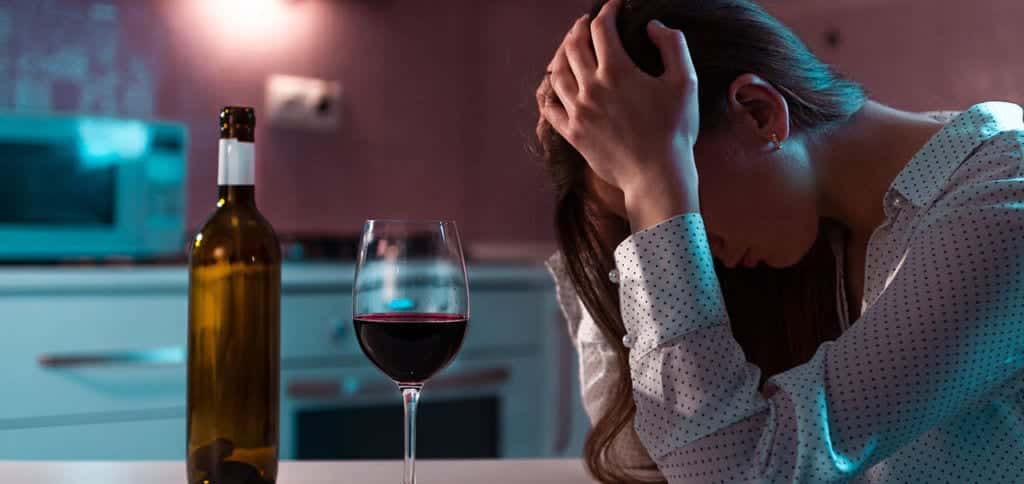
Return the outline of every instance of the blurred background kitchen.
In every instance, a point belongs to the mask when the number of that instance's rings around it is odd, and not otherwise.
[[[554,249],[550,197],[542,170],[525,149],[536,121],[533,91],[565,30],[589,2],[581,0],[0,0],[0,382],[0,459],[182,459],[185,447],[186,238],[203,222],[216,201],[217,133],[212,119],[223,104],[253,105],[257,109],[257,201],[283,240],[281,448],[282,459],[364,459],[401,457],[401,404],[392,384],[361,355],[351,329],[352,259],[365,218],[446,218],[458,220],[469,257],[473,312],[469,336],[455,363],[427,385],[421,405],[419,455],[425,458],[578,456],[588,424],[579,402],[575,360],[543,261]],[[913,110],[961,109],[982,100],[1024,101],[1024,64],[1020,60],[1024,3],[1014,0],[774,0],[764,4],[799,33],[815,52],[864,85],[882,102]]]

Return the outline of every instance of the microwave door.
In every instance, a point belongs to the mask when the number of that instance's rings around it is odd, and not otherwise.
[[[109,157],[99,157],[82,145],[81,141],[68,133],[70,129],[60,125],[70,120],[49,120],[50,137],[0,137],[0,169],[5,175],[0,181],[0,239],[3,243],[0,259],[17,261],[50,260],[110,256],[122,248],[129,250],[134,247],[137,234],[133,220],[138,218],[138,209],[119,202],[138,199],[137,193],[130,192],[139,189],[140,170],[136,161]]]
[[[23,142],[0,143],[0,167],[6,178],[0,197],[0,223],[10,227],[69,227],[107,229],[114,225],[116,216],[113,192],[117,184],[117,168],[113,166],[92,167],[83,165],[76,150],[68,144],[51,144]]]

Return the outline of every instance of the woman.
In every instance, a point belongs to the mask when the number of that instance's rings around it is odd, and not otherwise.
[[[1012,482],[1024,474],[1024,233],[1024,120],[1019,105],[985,102],[957,115],[923,115],[899,111],[866,99],[861,89],[819,62],[792,33],[749,0],[612,0],[576,21],[559,48],[538,91],[540,151],[558,186],[557,218],[561,255],[551,260],[562,303],[580,351],[585,403],[595,425],[584,448],[590,471],[603,482],[789,481],[812,482]],[[797,272],[795,288],[761,315],[767,320],[792,317],[812,324],[779,324],[786,345],[766,349],[757,327],[759,309],[732,303],[728,286],[765,291],[759,301],[771,303],[776,288],[730,282],[739,265],[761,271]],[[773,351],[789,354],[789,366],[767,357]],[[770,371],[747,362],[748,356],[775,364]],[[817,350],[798,355],[809,340]]]

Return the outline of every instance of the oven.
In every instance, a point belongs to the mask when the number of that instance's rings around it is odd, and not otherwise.
[[[574,351],[567,336],[548,276],[536,270],[503,269],[483,270],[470,270],[473,312],[464,346],[451,365],[426,382],[418,408],[417,453],[420,458],[458,459],[479,458],[535,458],[579,455],[588,424],[580,403]],[[335,294],[331,308],[314,326],[306,325],[301,340],[286,334],[282,341],[281,418],[280,442],[282,459],[402,459],[403,434],[402,398],[396,386],[364,357],[352,333],[350,317],[336,316],[351,311],[350,299],[339,300]],[[281,318],[292,336],[302,323],[291,316],[286,297]],[[309,304],[304,305],[303,317],[310,318]]]

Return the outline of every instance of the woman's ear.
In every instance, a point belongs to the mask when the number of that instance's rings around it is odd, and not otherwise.
[[[770,145],[780,146],[790,135],[790,121],[788,104],[784,96],[771,84],[755,74],[743,74],[735,79],[729,87],[727,101],[730,115],[754,131],[756,135]]]

